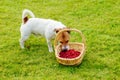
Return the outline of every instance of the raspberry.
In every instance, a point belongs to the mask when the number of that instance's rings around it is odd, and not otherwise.
[[[62,51],[59,53],[59,57],[64,58],[73,58],[78,57],[81,53],[77,51],[73,50],[75,49],[71,49],[67,51]]]

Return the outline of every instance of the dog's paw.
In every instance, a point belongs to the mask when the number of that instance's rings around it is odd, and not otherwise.
[[[53,51],[53,49],[49,49],[49,52],[52,53]]]
[[[23,47],[21,47],[21,49],[26,49]]]

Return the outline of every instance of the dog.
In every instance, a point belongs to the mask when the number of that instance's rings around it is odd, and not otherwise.
[[[18,41],[20,41],[20,45],[22,49],[24,49],[24,45],[25,41],[29,38],[30,34],[39,35],[40,35],[46,38],[47,43],[49,51],[49,52],[53,52],[53,50],[51,42],[52,39],[56,37],[54,36],[61,30],[67,28],[65,25],[58,21],[57,21],[50,19],[39,18],[35,18],[35,16],[32,11],[28,10],[29,9],[24,9],[22,15],[22,23],[20,28],[21,36],[20,40]],[[62,46],[62,51],[68,50],[69,48],[68,43],[70,38],[69,31],[65,31],[67,32],[62,32],[62,33],[58,39],[59,43],[60,42]],[[28,18],[28,14],[29,16],[32,18]]]

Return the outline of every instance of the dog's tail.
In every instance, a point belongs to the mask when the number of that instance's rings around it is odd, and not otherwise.
[[[25,23],[28,21],[28,15],[30,15],[30,17],[34,18],[36,16],[32,13],[33,12],[27,9],[24,9],[22,15],[22,23],[26,24]]]

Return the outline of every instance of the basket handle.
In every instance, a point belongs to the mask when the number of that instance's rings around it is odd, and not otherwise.
[[[82,43],[84,43],[84,47],[86,48],[86,45],[85,38],[81,31],[76,29],[62,29],[64,30],[60,30],[56,35],[54,42],[54,48],[56,48],[57,44],[57,39],[59,35],[63,32],[68,31],[74,31],[79,33],[82,38]]]

